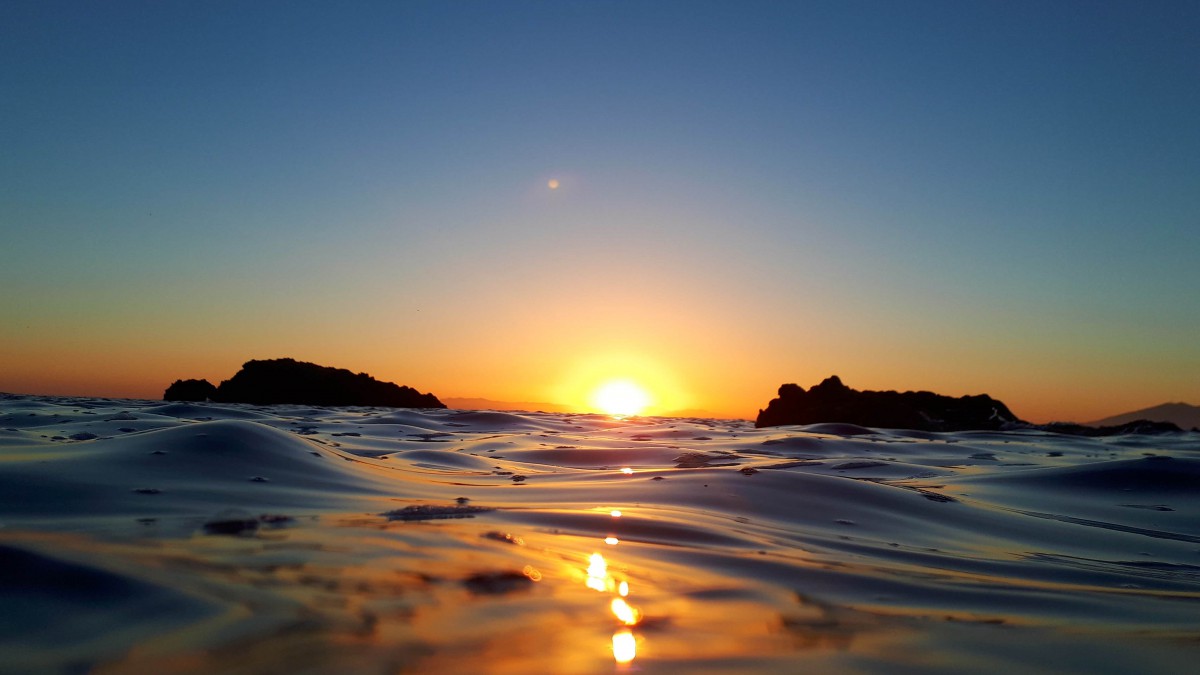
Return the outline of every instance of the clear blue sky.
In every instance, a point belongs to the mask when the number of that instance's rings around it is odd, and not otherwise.
[[[784,380],[808,386],[835,372],[851,386],[994,394],[1024,417],[1089,419],[1170,400],[1200,399],[1200,2],[25,2],[8,0],[0,12],[0,390],[154,396],[174,377],[228,377],[244,359],[289,355],[365,371],[440,394],[534,401],[574,396],[567,379],[587,361],[654,370],[665,399],[682,406],[751,415]]]

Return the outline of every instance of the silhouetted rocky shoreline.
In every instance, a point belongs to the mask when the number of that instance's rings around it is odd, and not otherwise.
[[[276,404],[294,404],[328,406],[379,406],[409,408],[447,408],[433,393],[421,393],[411,387],[380,381],[365,373],[356,374],[346,369],[333,368],[287,358],[265,360],[250,360],[231,378],[216,386],[203,379],[177,380],[166,389],[163,399],[170,401],[206,401],[265,405]]]
[[[845,423],[868,427],[944,432],[980,430],[1014,430],[1027,429],[1082,436],[1102,436],[1135,433],[1148,434],[1183,431],[1173,423],[1139,420],[1115,426],[1093,427],[1070,423],[1033,424],[1020,419],[1002,402],[984,394],[956,398],[925,391],[859,391],[846,386],[835,374],[807,390],[795,384],[783,384],[778,391],[778,397],[770,401],[765,409],[760,410],[755,424],[758,428],[796,424]]]
[[[1157,434],[1183,431],[1173,423],[1141,419],[1111,426],[1093,426],[1064,422],[1037,425],[1020,419],[1002,402],[986,394],[952,397],[925,391],[861,391],[848,387],[835,374],[807,390],[795,384],[783,384],[765,409],[758,411],[755,427],[840,423],[883,429],[906,429],[932,432],[1037,430],[1068,435],[1096,437],[1126,434]],[[207,401],[263,405],[290,404],[325,406],[378,406],[408,408],[447,408],[435,395],[376,379],[367,374],[285,358],[247,361],[233,377],[216,386],[203,379],[180,379],[171,384],[164,393],[164,401]]]

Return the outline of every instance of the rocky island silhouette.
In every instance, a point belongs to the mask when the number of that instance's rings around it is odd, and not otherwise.
[[[986,395],[967,396],[955,398],[929,392],[859,391],[844,385],[838,376],[834,375],[807,390],[795,384],[783,384],[778,391],[778,397],[769,402],[767,408],[759,411],[755,427],[836,422],[871,427],[939,431],[996,430],[1024,423],[1011,412],[1005,404]]]
[[[759,411],[755,424],[758,428],[775,426],[826,423],[845,423],[866,427],[940,432],[1033,429],[1078,436],[1103,436],[1134,433],[1149,434],[1182,431],[1176,424],[1141,419],[1110,426],[1096,427],[1060,422],[1038,425],[1021,420],[1004,403],[985,394],[954,397],[923,391],[859,391],[845,385],[838,376],[834,375],[807,390],[795,384],[783,384],[778,391],[778,396]]]
[[[364,372],[356,374],[346,369],[322,366],[289,358],[276,359],[247,361],[233,377],[216,386],[203,379],[177,380],[166,389],[163,398],[169,401],[212,401],[229,403],[272,404],[294,404],[328,406],[379,406],[409,408],[447,408],[433,393],[422,393],[412,388],[378,380]]]

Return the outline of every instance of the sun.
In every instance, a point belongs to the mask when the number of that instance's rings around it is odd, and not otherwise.
[[[628,351],[592,351],[575,347],[577,353],[572,354],[573,362],[566,364],[557,384],[547,390],[545,400],[560,401],[574,411],[601,413],[620,417],[654,415],[658,416],[693,407],[692,400],[684,384],[667,364],[655,357]]]
[[[609,380],[596,389],[591,397],[593,406],[600,411],[613,416],[631,416],[640,414],[651,402],[651,397],[645,389],[633,381],[625,379]]]

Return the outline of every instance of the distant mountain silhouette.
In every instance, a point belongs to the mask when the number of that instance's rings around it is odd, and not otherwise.
[[[212,387],[206,380],[180,380],[170,386],[164,395],[165,400],[204,400],[196,397],[208,391],[206,398],[219,402],[259,404],[294,404],[328,406],[379,406],[413,408],[446,408],[433,394],[423,394],[411,388],[377,380],[366,373],[355,374],[348,370],[322,366],[289,358],[268,360],[253,360],[246,362],[238,373],[211,392],[203,386]]]
[[[532,412],[550,412],[561,413],[574,411],[570,407],[554,403],[540,402],[523,402],[501,401],[482,398],[456,397],[447,397],[443,400],[447,406],[454,409],[469,410],[523,411]]]
[[[1025,425],[1001,402],[986,395],[966,396],[955,398],[928,392],[860,391],[847,387],[835,374],[807,391],[795,384],[784,384],[779,389],[777,398],[770,401],[766,409],[759,411],[755,427],[833,422],[854,424],[867,427],[924,430],[929,431],[997,430],[1016,425]]]
[[[1169,422],[1185,429],[1200,428],[1200,407],[1183,403],[1166,403],[1161,405],[1108,417],[1086,424],[1098,427],[1120,425],[1139,420],[1146,420],[1158,422]]]
[[[737,416],[721,413],[716,413],[710,410],[699,408],[688,408],[668,411],[658,416],[667,417],[693,419],[744,419]]]
[[[1093,426],[1067,422],[1056,422],[1032,427],[1045,431],[1056,433],[1079,436],[1096,437],[1132,434],[1144,434],[1149,435],[1184,431],[1180,427],[1170,422],[1137,419],[1131,421],[1113,425]]]

